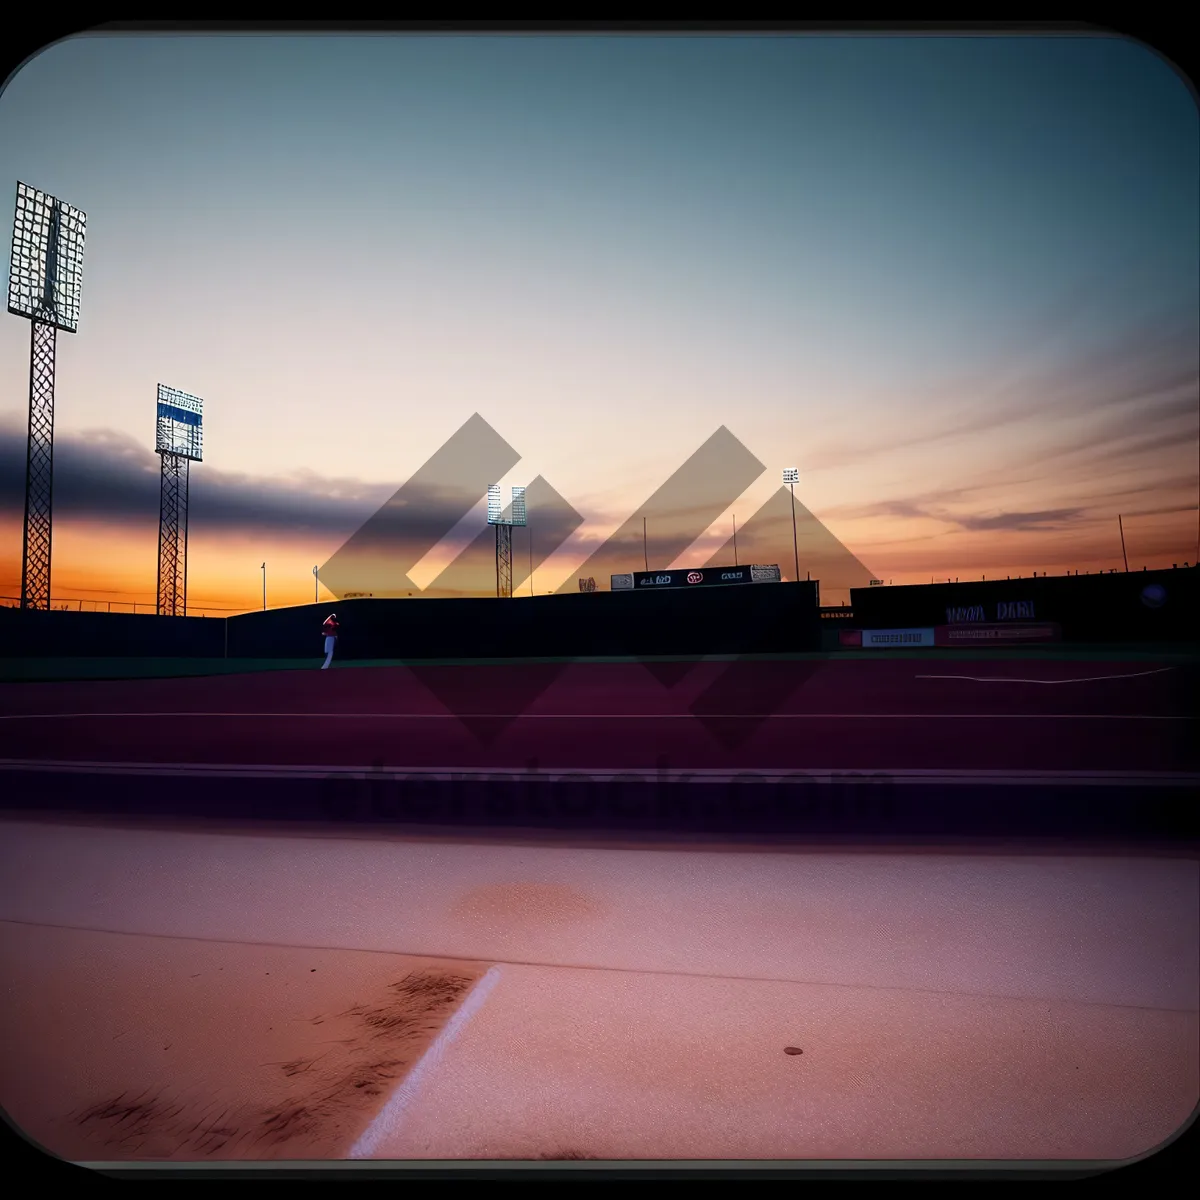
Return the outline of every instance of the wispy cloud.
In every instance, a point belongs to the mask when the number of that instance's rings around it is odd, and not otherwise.
[[[1152,516],[1178,515],[1197,512],[1198,507],[1195,503],[1190,505],[1176,505],[1145,509],[1134,509],[1122,515],[1126,518],[1132,518]]]
[[[905,433],[886,432],[881,437],[857,436],[853,442],[816,443],[807,457],[806,470],[815,471],[860,464],[865,460],[901,450],[930,446],[971,436],[1046,422],[1076,421],[1071,448],[1080,453],[1109,444],[1149,425],[1185,416],[1200,408],[1200,350],[1197,346],[1194,313],[1180,313],[1131,331],[1106,347],[1073,353],[1048,367],[1015,368],[1008,376],[980,375],[938,388],[935,393],[892,398],[906,410]],[[1038,457],[1042,437],[1030,437],[1029,454]]]
[[[954,524],[961,529],[971,531],[1005,531],[1042,532],[1062,529],[1085,514],[1078,507],[1030,512],[1005,512],[989,516],[973,516],[952,518]]]
[[[1010,531],[1043,532],[1061,528],[1085,515],[1083,507],[1071,507],[1023,511],[1008,511],[961,514],[944,507],[945,502],[961,499],[966,493],[967,489],[946,489],[922,495],[912,500],[889,500],[844,510],[842,515],[857,517],[890,517],[909,521],[926,520],[942,523],[948,530],[957,529],[967,531]]]
[[[1200,480],[1194,472],[1188,474],[1158,475],[1143,483],[1114,484],[1104,479],[1091,481],[1088,487],[1078,489],[1079,500],[1094,511],[1102,511],[1106,514],[1117,512],[1132,512],[1134,505],[1145,502],[1145,497],[1156,497],[1160,501],[1155,510],[1163,509],[1170,512],[1186,511],[1189,507],[1186,497],[1195,495]],[[1172,503],[1163,505],[1163,497],[1174,497]]]
[[[921,519],[928,517],[931,508],[965,501],[985,489],[986,485],[979,484],[974,486],[952,487],[940,487],[926,490],[900,498],[890,498],[865,502],[826,506],[822,511],[822,517],[833,520],[857,520],[882,516]]]
[[[1142,465],[1146,458],[1174,448],[1195,451],[1200,444],[1200,398],[1195,381],[1186,389],[1149,400],[1108,417],[1089,422],[1085,428],[1077,428],[1036,443],[1029,448],[1028,461],[1046,465],[1055,462],[1059,471],[1080,472],[1093,475],[1107,464]]]
[[[209,528],[294,534],[346,535],[391,494],[393,487],[344,478],[323,478],[308,470],[277,478],[257,479],[196,463],[190,474],[189,512],[192,518]],[[114,524],[157,523],[159,509],[160,463],[157,455],[131,437],[107,429],[56,436],[54,452],[54,506],[56,515]],[[0,427],[0,512],[15,516],[23,512],[26,444],[26,432],[10,422]]]

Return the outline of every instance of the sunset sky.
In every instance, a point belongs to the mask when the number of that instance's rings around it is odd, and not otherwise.
[[[314,564],[330,588],[437,595],[495,592],[484,493],[458,478],[408,494],[370,549],[382,566],[337,575],[340,548],[463,427],[506,446],[500,483],[530,485],[530,530],[513,536],[517,590],[545,592],[615,571],[726,560],[735,517],[739,560],[793,565],[791,509],[780,470],[797,465],[800,563],[834,603],[871,575],[892,582],[1121,567],[1120,513],[1132,568],[1197,561],[1200,470],[1200,118],[1189,88],[1153,51],[1116,38],[809,36],[114,36],[75,37],[31,59],[0,96],[0,169],[7,238],[17,180],[45,189],[88,214],[80,330],[58,338],[54,596],[154,602],[158,510],[153,406],[158,382],[204,398],[205,459],[191,470],[189,611],[258,607],[265,559],[270,606],[312,601]],[[29,344],[28,321],[0,320],[0,595],[19,595]],[[654,495],[699,450],[693,482]]]

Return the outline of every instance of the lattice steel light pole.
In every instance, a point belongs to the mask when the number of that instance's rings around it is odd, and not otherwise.
[[[799,481],[799,472],[797,467],[783,469],[783,481],[789,485],[791,492],[791,498],[795,563],[795,579],[798,583],[798,544],[795,509],[794,488],[795,483]]]
[[[525,487],[511,487],[512,499],[509,520],[504,519],[501,504],[499,484],[495,484],[488,487],[488,523],[496,528],[496,559],[497,597],[512,598],[512,530],[514,526],[527,526]]]
[[[158,615],[186,615],[189,466],[191,461],[202,461],[202,400],[159,383],[157,402],[156,450],[161,459],[160,518],[158,553],[157,608]]]
[[[51,570],[54,396],[57,330],[74,333],[78,327],[86,214],[39,190],[18,181],[11,253],[8,311],[31,321],[29,416],[22,568],[21,607],[49,610],[51,598]]]

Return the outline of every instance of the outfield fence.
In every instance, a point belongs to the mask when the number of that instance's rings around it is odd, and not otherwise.
[[[155,602],[61,597],[51,597],[51,610],[96,613],[121,613],[154,614],[158,610]],[[224,617],[251,611],[243,607],[224,607],[204,605],[189,605],[186,615]],[[20,597],[0,596],[0,607],[21,608]]]

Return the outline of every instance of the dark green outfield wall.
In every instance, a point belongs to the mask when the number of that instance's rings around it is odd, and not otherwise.
[[[869,629],[936,627],[969,621],[992,623],[1028,620],[1059,624],[1064,641],[1098,644],[1111,643],[1195,643],[1200,609],[1200,570],[1191,567],[1156,571],[1070,576],[1059,576],[896,587],[883,586],[852,589],[851,600],[855,627]]]
[[[6,658],[105,657],[307,659],[323,655],[321,623],[334,610],[342,623],[338,660],[626,656],[805,652],[833,648],[832,623],[818,617],[817,581],[678,591],[574,594],[510,599],[403,600],[363,599],[242,614],[231,618],[161,617],[150,614],[0,611],[0,654]],[[988,623],[1016,619],[1058,623],[1065,642],[1093,644],[1189,644],[1197,642],[1197,615],[1200,611],[1200,569],[1192,568],[1151,572],[854,589],[850,608],[854,628],[927,628],[970,618]]]
[[[406,600],[364,599],[248,613],[224,619],[104,613],[36,612],[0,608],[4,657],[311,658],[323,655],[322,621],[335,610],[341,623],[338,660],[546,657],[636,655],[780,653],[818,650],[817,584],[805,582],[644,594],[602,593],[507,599]]]
[[[323,654],[320,624],[334,610],[341,624],[337,657],[344,661],[384,658],[582,657],[619,655],[726,654],[815,651],[819,646],[816,585],[808,582],[705,589],[692,592],[622,593],[603,592],[513,599],[409,600],[363,599],[239,616],[229,619],[229,655],[236,657],[289,657]]]

